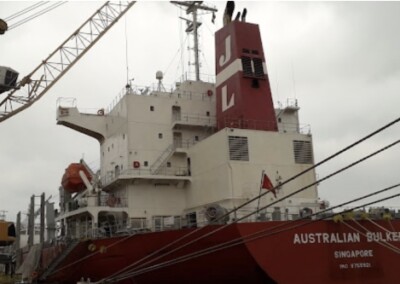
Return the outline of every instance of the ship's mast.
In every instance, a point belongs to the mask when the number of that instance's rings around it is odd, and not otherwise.
[[[195,63],[194,61],[195,69],[196,81],[200,81],[200,70],[199,53],[198,32],[198,28],[200,25],[197,18],[199,10],[208,11],[215,13],[217,9],[204,5],[202,1],[171,1],[171,3],[179,6],[183,6],[186,11],[186,14],[192,14],[192,20],[191,24],[193,29],[194,45],[194,57]],[[190,32],[189,28],[185,31]]]

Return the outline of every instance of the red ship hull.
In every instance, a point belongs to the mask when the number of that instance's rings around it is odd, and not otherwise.
[[[302,221],[290,222],[279,221],[235,224],[211,234],[213,230],[221,228],[221,226],[210,226],[200,229],[177,244],[163,249],[168,244],[195,230],[191,229],[150,233],[83,241],[78,244],[72,251],[44,281],[44,283],[76,283],[82,278],[90,278],[92,283],[119,273],[130,265],[146,257],[152,256],[134,266],[136,271],[115,283],[292,283],[398,283],[398,261],[399,255],[396,251],[400,243],[400,222],[396,221],[378,221],[381,228],[369,221],[338,223],[331,221]],[[203,234],[207,236],[192,243],[180,250],[172,251],[178,246],[196,239]],[[200,251],[201,255],[191,255],[180,262],[171,262],[177,258]],[[170,253],[162,258],[154,259],[165,253]],[[156,264],[165,264],[160,269]],[[228,242],[239,239],[239,242]]]

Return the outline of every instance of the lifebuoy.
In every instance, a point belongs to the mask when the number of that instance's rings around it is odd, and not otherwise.
[[[92,252],[96,250],[96,245],[93,243],[92,243],[88,246],[88,250]]]
[[[105,115],[104,114],[104,109],[101,109],[97,111],[97,114],[101,116]]]
[[[140,162],[138,161],[134,161],[133,164],[134,169],[135,168],[139,168],[140,166]]]
[[[208,90],[207,93],[207,94],[210,98],[213,94],[213,91],[212,90]]]
[[[99,250],[100,253],[105,253],[107,251],[107,247],[103,245],[103,246],[100,247]]]

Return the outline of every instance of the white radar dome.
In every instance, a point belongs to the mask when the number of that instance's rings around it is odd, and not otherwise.
[[[161,71],[157,71],[156,74],[156,79],[158,80],[162,80],[163,78],[163,72]]]

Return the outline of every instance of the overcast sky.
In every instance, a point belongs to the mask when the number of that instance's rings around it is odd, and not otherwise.
[[[315,162],[319,161],[400,116],[400,2],[236,2],[237,11],[248,7],[247,21],[260,24],[274,102],[285,103],[287,99],[297,99],[300,107],[300,121],[311,126],[314,142]],[[164,84],[173,84],[182,73],[179,53],[181,38],[185,39],[186,35],[180,35],[179,9],[167,2],[138,2],[48,93],[32,107],[0,124],[0,210],[6,210],[8,219],[14,220],[18,210],[26,213],[31,194],[39,195],[44,192],[58,203],[58,190],[65,167],[83,157],[90,165],[97,167],[100,161],[98,141],[65,127],[56,125],[56,106],[59,97],[74,97],[81,110],[107,108],[125,85],[127,76],[135,79],[133,84],[146,85],[156,83],[155,74],[158,69],[165,72]],[[52,11],[0,36],[0,66],[12,67],[20,73],[20,79],[31,71],[101,6],[102,2],[69,2]],[[377,157],[319,185],[320,197],[334,205],[400,182],[400,146],[396,146]],[[375,138],[369,140],[352,151],[316,169],[320,178],[398,139],[400,127],[396,125]],[[202,17],[202,73],[214,74],[213,33],[222,26],[222,18],[225,2],[215,2],[218,10],[215,24],[211,24],[211,14]],[[0,18],[5,18],[29,6],[33,2],[0,2]],[[400,208],[400,199],[396,198],[384,204]]]

